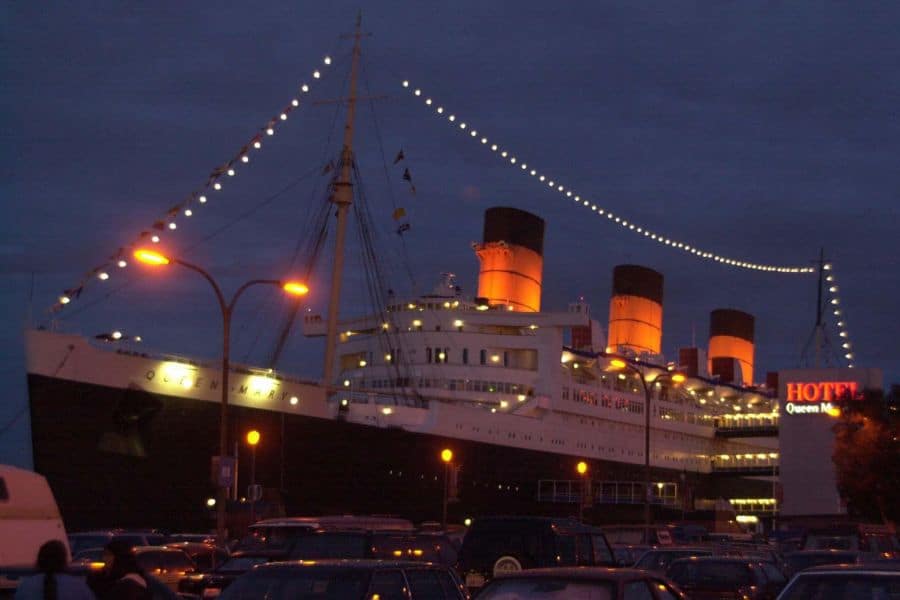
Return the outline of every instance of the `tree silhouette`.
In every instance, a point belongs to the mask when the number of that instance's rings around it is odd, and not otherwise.
[[[838,489],[847,506],[849,515],[865,520],[895,523],[900,520],[900,441],[900,386],[894,385],[888,395],[879,390],[865,390],[859,399],[844,398],[839,402],[841,413],[838,421],[834,426],[835,442],[832,460],[835,465]]]

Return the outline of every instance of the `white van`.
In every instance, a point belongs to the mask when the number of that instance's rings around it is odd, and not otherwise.
[[[34,570],[39,549],[46,541],[59,540],[68,547],[67,537],[59,510],[46,479],[37,473],[6,465],[0,465],[0,591],[16,587],[19,575]]]

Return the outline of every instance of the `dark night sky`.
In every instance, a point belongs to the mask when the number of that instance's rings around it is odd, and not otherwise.
[[[398,85],[405,77],[526,162],[632,222],[715,252],[759,263],[809,264],[822,245],[835,264],[858,365],[883,368],[886,382],[900,381],[900,346],[897,342],[898,252],[900,45],[896,35],[900,6],[890,3],[683,3],[659,2],[586,3],[559,8],[545,2],[375,3],[364,12],[367,93],[390,96],[375,103],[376,132],[370,103],[361,104],[357,151],[392,288],[409,291],[392,226],[390,194],[409,211],[412,228],[406,237],[410,264],[421,292],[443,271],[454,271],[467,292],[474,293],[477,265],[468,243],[480,238],[483,209],[500,203],[530,210],[547,219],[544,307],[563,311],[570,300],[584,294],[604,321],[613,265],[626,262],[648,265],[666,274],[664,349],[669,355],[695,337],[704,343],[710,309],[735,306],[757,315],[757,373],[795,366],[813,325],[815,294],[813,277],[752,272],[701,261],[618,228],[548,191],[451,127]],[[340,2],[210,5],[175,3],[3,3],[0,103],[4,140],[0,184],[7,215],[0,223],[0,306],[5,317],[0,332],[0,462],[30,464],[22,334],[23,323],[45,321],[54,298],[198,186],[289,100],[327,53],[337,59],[311,94],[316,99],[336,98],[344,85],[350,46],[338,36],[352,28],[357,5]],[[208,267],[231,291],[250,276],[281,277],[304,235],[326,178],[302,176],[337,154],[340,131],[333,128],[334,107],[303,105],[212,203],[167,238],[167,249]],[[219,319],[206,283],[185,271],[154,275],[130,268],[104,283],[95,282],[61,314],[60,328],[91,334],[118,329],[143,336],[148,349],[214,358],[219,344]],[[236,320],[235,359],[260,364],[272,348],[283,302],[270,292],[256,292],[243,299]],[[293,335],[281,368],[308,376],[319,375],[321,343]],[[347,312],[365,310],[358,253],[353,250],[345,287]],[[378,132],[389,160],[402,145],[418,192],[411,198],[396,166],[384,176]],[[210,235],[291,183],[291,188],[218,235]],[[324,307],[326,277],[313,278],[312,308]]]

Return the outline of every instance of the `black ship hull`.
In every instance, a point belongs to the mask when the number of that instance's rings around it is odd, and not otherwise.
[[[284,510],[288,515],[345,514],[391,514],[419,521],[440,519],[444,467],[439,457],[442,448],[453,448],[454,462],[461,465],[458,482],[458,500],[448,508],[451,523],[485,514],[578,514],[575,502],[548,502],[538,497],[539,480],[574,480],[577,457],[492,444],[238,406],[230,406],[229,439],[241,441],[248,430],[257,429],[262,435],[255,456],[256,481],[268,492],[255,514]],[[205,502],[216,493],[210,479],[210,457],[218,453],[219,405],[209,402],[33,375],[28,377],[35,470],[48,478],[69,530],[109,527],[154,527],[175,530],[210,530],[215,516]],[[730,487],[743,493],[763,492],[772,485],[761,481],[725,481],[691,473],[694,497],[728,497]],[[592,460],[591,469],[595,480],[641,481],[643,472],[639,465]],[[594,505],[585,515],[597,523],[640,521],[643,513],[639,505]],[[239,489],[246,490],[250,475],[250,450],[245,444],[239,447]],[[229,506],[235,528],[246,524],[247,505],[238,499]],[[682,473],[654,469],[654,480],[678,481]],[[681,516],[681,507],[654,507],[658,518]]]

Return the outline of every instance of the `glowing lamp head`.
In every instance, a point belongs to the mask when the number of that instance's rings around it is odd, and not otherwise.
[[[261,438],[260,432],[256,430],[252,430],[247,433],[246,438],[247,443],[251,446],[256,446],[259,442]]]
[[[676,373],[671,376],[672,381],[676,383],[683,383],[686,379],[684,375],[680,373]]]
[[[206,505],[211,508],[215,506],[216,502],[215,498],[209,497],[206,501]]]
[[[617,369],[621,369],[625,368],[627,363],[624,361],[620,359],[612,359],[609,364],[612,368]]]
[[[309,293],[309,289],[307,285],[301,282],[295,281],[288,281],[282,284],[283,290],[289,294],[296,296],[304,296]]]
[[[161,253],[148,249],[140,248],[134,251],[134,255],[135,259],[142,263],[155,266],[166,265],[170,264],[170,259]]]
[[[447,448],[443,449],[440,455],[442,461],[446,463],[450,463],[453,458],[453,453],[451,449]]]
[[[835,418],[837,418],[841,416],[841,410],[840,408],[836,406],[832,406],[825,411],[828,416]]]
[[[579,475],[584,475],[586,474],[588,470],[588,466],[586,462],[584,461],[579,461],[576,466],[576,470]]]

